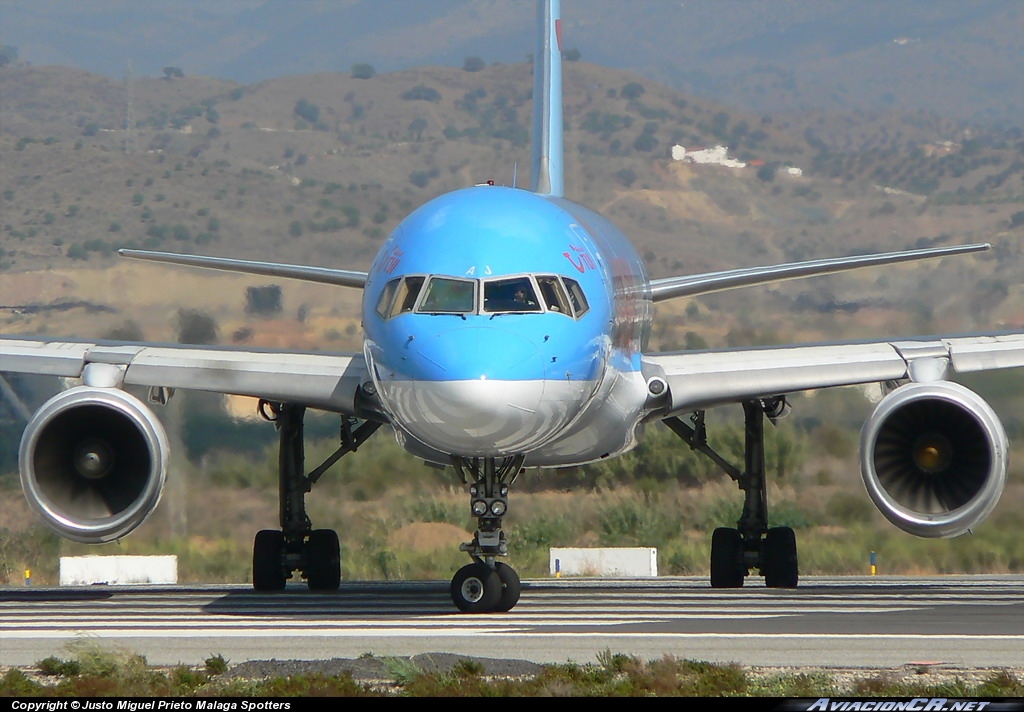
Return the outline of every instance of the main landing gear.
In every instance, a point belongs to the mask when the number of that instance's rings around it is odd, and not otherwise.
[[[341,443],[339,449],[308,475],[304,474],[303,406],[261,401],[259,408],[262,416],[275,423],[279,432],[279,490],[281,530],[263,530],[258,532],[254,540],[252,578],[254,589],[258,591],[281,591],[296,569],[306,580],[311,591],[331,591],[339,589],[341,575],[340,545],[337,532],[327,529],[313,529],[305,508],[304,496],[325,471],[345,454],[352,452],[380,427],[380,422],[366,421],[356,427],[357,420],[346,418],[342,420]]]
[[[774,420],[786,412],[788,405],[783,397],[769,399],[745,401],[743,405],[745,429],[745,468],[742,472],[726,461],[707,445],[704,411],[699,411],[691,417],[692,427],[675,416],[662,421],[693,448],[715,461],[744,491],[744,506],[736,528],[721,527],[715,530],[712,537],[710,568],[711,586],[715,588],[739,588],[751,569],[759,569],[768,588],[795,588],[798,583],[798,564],[795,534],[790,527],[768,527],[764,445],[764,417]]]
[[[474,561],[460,569],[452,579],[450,590],[452,601],[459,610],[468,613],[507,612],[518,602],[521,591],[521,582],[515,569],[495,559],[508,553],[501,520],[508,509],[508,492],[523,464],[524,456],[509,456],[497,463],[494,457],[478,458],[452,457],[452,463],[469,490],[471,514],[477,519],[478,529],[472,542],[461,544],[460,550],[468,552]]]

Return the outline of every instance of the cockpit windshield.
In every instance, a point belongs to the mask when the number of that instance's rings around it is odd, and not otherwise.
[[[463,314],[475,311],[475,280],[454,279],[434,276],[430,278],[425,293],[417,311],[431,313],[456,313]]]
[[[410,312],[436,315],[445,314],[467,315],[473,314],[557,313],[577,320],[590,309],[582,289],[577,281],[557,275],[522,275],[482,280],[437,276],[411,275],[394,279],[386,284],[378,300],[376,311],[381,318],[388,319]]]
[[[484,282],[484,296],[483,309],[484,313],[519,312],[534,312],[541,311],[532,282],[527,276],[507,279],[493,280]]]

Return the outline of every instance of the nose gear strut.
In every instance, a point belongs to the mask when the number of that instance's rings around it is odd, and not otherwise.
[[[521,455],[504,457],[499,461],[493,457],[452,457],[452,464],[470,494],[470,512],[477,520],[477,530],[472,541],[460,544],[460,550],[469,553],[474,562],[463,567],[456,573],[451,582],[451,596],[454,604],[463,612],[507,612],[517,603],[521,590],[521,581],[513,568],[495,559],[508,553],[505,535],[502,529],[503,516],[507,513],[509,488],[521,470],[525,457]]]

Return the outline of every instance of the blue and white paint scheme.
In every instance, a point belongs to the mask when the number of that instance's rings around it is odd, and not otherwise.
[[[625,451],[634,444],[632,428],[622,429],[623,418],[638,425],[645,405],[641,359],[651,321],[630,316],[650,313],[645,274],[630,246],[606,221],[564,200],[517,189],[483,185],[441,196],[416,210],[390,237],[368,275],[364,297],[365,356],[383,405],[411,452],[447,462],[450,452],[476,457],[499,457],[511,452],[525,454],[530,465],[575,465]],[[593,413],[617,401],[622,404],[612,430],[574,432],[573,423],[593,424]],[[434,303],[430,295],[454,281],[465,291],[465,301],[449,309]],[[420,289],[404,309],[410,281]],[[527,301],[516,303],[512,290],[521,286]]]
[[[303,496],[336,459],[350,454],[382,425],[389,425],[407,452],[431,464],[454,467],[465,483],[478,531],[462,548],[473,560],[451,579],[452,602],[463,612],[509,611],[519,599],[521,586],[515,571],[501,560],[509,551],[502,526],[512,484],[525,467],[570,467],[620,455],[635,447],[645,426],[664,423],[689,447],[708,455],[739,484],[745,499],[738,526],[716,529],[711,544],[711,584],[737,588],[755,570],[770,588],[798,585],[795,534],[787,527],[768,527],[762,424],[786,414],[790,393],[877,382],[889,389],[861,433],[861,471],[870,499],[893,524],[919,537],[957,536],[980,523],[997,503],[1006,481],[1007,439],[998,417],[980,397],[948,379],[953,373],[1024,367],[1024,332],[1008,332],[653,354],[647,345],[657,302],[773,282],[989,249],[983,244],[836,258],[651,280],[632,243],[609,220],[565,197],[562,147],[560,7],[557,0],[538,3],[531,188],[474,185],[437,197],[415,210],[395,228],[366,272],[215,257],[121,250],[129,258],[303,280],[362,289],[363,350],[355,353],[279,351],[4,336],[0,341],[1,370],[79,379],[79,385],[47,402],[29,420],[22,440],[19,467],[27,501],[45,523],[64,537],[90,544],[115,540],[135,529],[155,509],[166,475],[169,441],[152,409],[179,388],[258,397],[262,414],[274,421],[280,437],[281,528],[256,533],[252,582],[257,590],[281,590],[296,570],[313,590],[336,590],[341,578],[339,538],[333,530],[312,529]],[[706,444],[704,410],[728,404],[742,404],[747,432],[743,465],[730,464]],[[340,414],[343,432],[338,452],[310,473],[303,472],[302,418],[307,407]],[[144,403],[124,389],[148,386],[151,403]]]

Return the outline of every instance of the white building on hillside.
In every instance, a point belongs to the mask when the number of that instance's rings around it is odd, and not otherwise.
[[[714,164],[737,168],[745,167],[746,163],[728,157],[728,150],[726,146],[718,145],[708,148],[687,151],[685,147],[676,144],[672,149],[672,159],[703,164]]]

